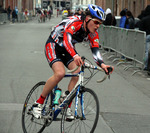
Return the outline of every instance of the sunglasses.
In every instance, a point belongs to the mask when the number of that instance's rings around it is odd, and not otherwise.
[[[97,24],[101,25],[102,23],[102,22],[95,19],[92,19],[94,23],[94,24],[99,25]]]

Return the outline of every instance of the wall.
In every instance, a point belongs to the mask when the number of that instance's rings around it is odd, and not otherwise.
[[[115,16],[119,16],[121,10],[125,8],[126,8],[132,12],[135,18],[136,17],[141,13],[141,11],[148,5],[150,5],[150,0],[95,0],[96,5],[97,5],[101,6],[105,11],[108,7],[109,8],[113,11],[112,12]]]
[[[10,6],[12,11],[15,7],[16,5],[18,7],[19,11],[23,11],[27,8],[29,10],[33,10],[34,8],[33,9],[34,5],[33,4],[35,0],[4,0],[3,5],[4,8],[8,8],[8,6]]]

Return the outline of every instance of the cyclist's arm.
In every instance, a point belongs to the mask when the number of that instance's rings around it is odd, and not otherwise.
[[[88,36],[88,38],[90,42],[90,46],[93,56],[94,59],[97,64],[97,65],[101,67],[101,65],[103,62],[104,64],[103,59],[100,53],[99,46],[99,39],[98,34],[96,31],[93,35],[91,32]]]
[[[73,58],[78,55],[75,49],[73,44],[72,43],[72,37],[73,33],[74,33],[80,29],[80,28],[81,27],[76,25],[80,25],[81,22],[76,21],[78,22],[73,22],[68,25],[65,29],[63,36],[63,44],[66,49],[68,52]]]
[[[81,57],[79,56],[75,49],[73,44],[72,43],[72,37],[73,33],[74,33],[79,30],[81,26],[80,26],[82,23],[78,21],[74,22],[68,25],[64,32],[63,43],[64,46],[68,52],[74,59],[75,62],[77,66],[81,66],[79,65],[83,64]]]
[[[93,33],[95,34],[90,33],[88,36],[88,37],[90,41],[90,45],[91,49],[94,59],[98,66],[100,66],[104,71],[105,69],[106,74],[109,74],[108,69],[109,68],[111,67],[112,69],[111,73],[114,69],[112,66],[106,65],[105,64],[103,61],[103,59],[100,53],[99,46],[99,37],[97,32]]]
[[[91,50],[95,61],[97,64],[97,65],[101,67],[101,64],[104,63],[102,58],[98,47],[95,47],[91,48]]]

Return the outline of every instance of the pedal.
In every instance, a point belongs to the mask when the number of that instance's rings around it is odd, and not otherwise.
[[[33,115],[32,111],[32,107],[27,107],[27,114],[29,115]]]

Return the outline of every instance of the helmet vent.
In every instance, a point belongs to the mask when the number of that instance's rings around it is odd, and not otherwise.
[[[100,18],[101,16],[98,10],[97,9],[97,14]]]
[[[93,6],[92,7],[95,11],[95,6]]]

